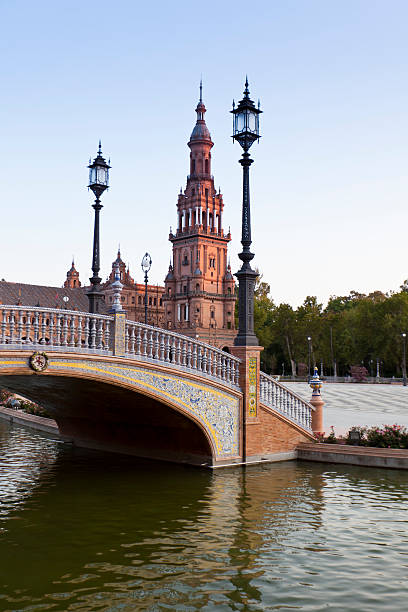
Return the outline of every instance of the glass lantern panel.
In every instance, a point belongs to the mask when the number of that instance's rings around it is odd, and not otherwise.
[[[105,185],[106,183],[106,169],[103,167],[99,167],[97,172],[98,180],[97,179],[98,184]]]
[[[255,113],[251,112],[249,112],[248,115],[248,128],[251,132],[255,132],[256,130],[256,117]]]
[[[89,180],[90,184],[95,184],[96,182],[96,169],[97,168],[93,167],[91,168],[90,169],[89,176]]]
[[[245,113],[243,112],[236,114],[236,128],[237,132],[241,132],[245,130]]]

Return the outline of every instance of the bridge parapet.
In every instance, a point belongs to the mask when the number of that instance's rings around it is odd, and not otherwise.
[[[101,315],[67,310],[7,305],[0,305],[0,349],[12,350],[45,350],[102,355],[114,355],[115,320],[113,315]],[[171,369],[187,371],[208,378],[225,383],[238,388],[239,367],[240,359],[210,345],[174,332],[132,321],[126,320],[123,330],[124,357],[155,363],[160,363]]]
[[[315,409],[311,404],[278,382],[272,377],[262,372],[260,374],[260,400],[261,402],[277,411],[293,422],[299,425],[305,429],[311,431],[312,427],[312,413]]]
[[[206,375],[216,380],[220,380],[238,387],[240,359],[210,345],[174,332],[128,320],[126,324],[126,356],[135,357],[176,366],[202,375]]]
[[[0,305],[1,325],[0,347],[10,349],[20,349],[27,350],[27,345],[42,349],[46,346],[55,350],[60,350],[66,352],[79,352],[93,354],[110,354],[110,343],[113,320],[112,316],[49,308]]]

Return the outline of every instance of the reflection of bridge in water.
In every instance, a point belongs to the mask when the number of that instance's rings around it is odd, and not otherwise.
[[[126,320],[123,312],[108,316],[63,310],[1,305],[0,310],[1,329],[0,342],[0,384],[41,404],[53,415],[63,436],[79,445],[129,453],[142,456],[216,466],[247,461],[273,460],[294,458],[297,443],[311,439],[311,405],[259,370],[259,349],[252,354],[249,348],[244,360],[207,344],[170,331]]]

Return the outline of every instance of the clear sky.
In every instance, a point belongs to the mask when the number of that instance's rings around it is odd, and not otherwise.
[[[150,280],[162,284],[172,250],[167,239],[170,225],[176,226],[176,197],[188,174],[188,139],[194,124],[200,74],[203,78],[207,123],[213,139],[213,172],[225,198],[224,226],[232,226],[231,263],[234,272],[239,266],[242,184],[239,145],[231,143],[231,102],[241,97],[246,72],[249,78],[252,98],[261,100],[261,142],[252,147],[251,190],[254,263],[260,269],[276,302],[301,303],[306,295],[316,295],[323,303],[331,294],[344,295],[350,291],[395,290],[408,275],[407,213],[408,181],[408,115],[407,42],[408,2],[395,0],[287,0],[176,2],[116,0],[112,2],[0,0],[0,84],[1,277],[7,280],[61,286],[74,254],[82,283],[90,277],[93,224],[92,194],[87,192],[88,158],[95,155],[100,137],[105,155],[111,157],[111,189],[104,195],[101,222],[101,274],[106,278],[119,245],[136,281],[142,281],[141,259],[146,250],[153,258]]]

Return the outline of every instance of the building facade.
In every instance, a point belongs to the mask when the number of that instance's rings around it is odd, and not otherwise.
[[[169,329],[174,329],[188,336],[197,338],[221,348],[231,346],[236,333],[234,312],[235,308],[235,285],[228,261],[228,244],[231,239],[230,232],[224,234],[223,223],[223,198],[221,193],[216,191],[211,170],[211,151],[213,143],[204,118],[206,111],[202,98],[200,85],[200,99],[196,109],[197,120],[188,143],[190,150],[190,172],[184,192],[180,191],[177,204],[177,233],[170,232],[169,238],[173,248],[172,262],[165,280],[165,289],[163,297],[165,326]]]

